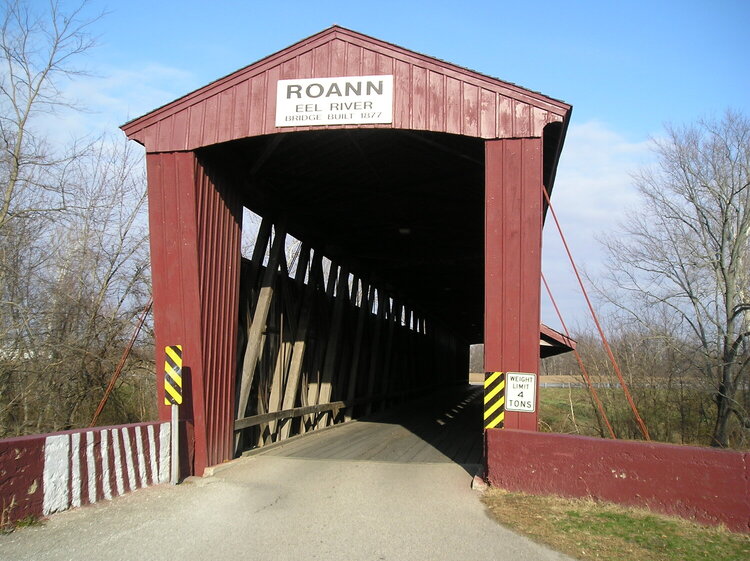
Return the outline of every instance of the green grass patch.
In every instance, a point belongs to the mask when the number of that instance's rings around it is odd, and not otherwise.
[[[5,534],[11,533],[17,529],[20,528],[39,526],[43,524],[43,520],[39,517],[34,515],[29,515],[14,522],[6,522],[0,525],[0,533]]]
[[[37,526],[39,526],[43,524],[42,520],[37,516],[29,515],[15,522],[15,527],[18,528]]]
[[[500,523],[556,550],[581,560],[642,561],[730,561],[750,559],[750,535],[732,533],[722,528],[705,527],[685,520],[658,515],[644,510],[627,508],[593,501],[545,496],[534,496],[491,489],[483,496],[483,501],[494,518]]]
[[[539,419],[540,429],[546,432],[551,432],[569,434],[579,434],[589,436],[599,436],[597,420],[588,395],[588,390],[581,388],[540,388],[540,415]]]

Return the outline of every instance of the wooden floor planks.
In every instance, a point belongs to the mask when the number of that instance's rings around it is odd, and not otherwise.
[[[480,386],[468,386],[455,390],[447,391],[404,405],[389,413],[376,415],[318,433],[313,433],[268,451],[263,454],[300,458],[411,463],[453,462],[464,465],[481,464],[482,447],[482,390]]]

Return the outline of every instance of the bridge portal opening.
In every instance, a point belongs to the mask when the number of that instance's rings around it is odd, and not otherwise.
[[[262,218],[251,254],[242,261],[240,279],[238,357],[235,384],[237,452],[387,409],[405,401],[467,382],[468,344],[481,339],[483,304],[483,214],[484,186],[483,143],[476,139],[447,134],[376,129],[315,131],[272,135],[238,141],[199,151],[199,157],[208,170],[217,170],[240,190],[241,203]]]

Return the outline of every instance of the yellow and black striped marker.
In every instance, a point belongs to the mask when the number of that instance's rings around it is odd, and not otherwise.
[[[165,405],[181,405],[183,400],[182,389],[182,345],[165,346],[166,361],[165,359],[165,378],[164,382],[165,392]]]
[[[504,423],[505,401],[505,374],[502,372],[489,372],[485,374],[484,389],[484,425],[485,429],[496,428],[503,428]]]

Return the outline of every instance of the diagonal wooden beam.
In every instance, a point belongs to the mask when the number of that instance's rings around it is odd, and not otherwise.
[[[299,385],[305,354],[308,328],[312,314],[315,295],[315,288],[313,280],[322,269],[322,255],[316,251],[311,264],[310,283],[306,285],[302,297],[302,305],[291,354],[291,360],[288,377],[284,393],[282,409],[291,409],[295,406],[295,402],[299,391]],[[281,427],[279,435],[279,441],[289,437],[291,427],[291,420],[287,420]],[[306,268],[309,257],[309,246],[306,251],[307,257],[304,262]],[[304,279],[304,270],[301,275],[298,268],[297,278]],[[301,255],[300,264],[303,262]]]
[[[331,400],[334,377],[336,372],[338,353],[342,336],[342,321],[345,301],[348,299],[348,282],[349,274],[347,269],[342,266],[339,270],[337,285],[337,291],[334,303],[333,315],[329,332],[329,341],[326,348],[326,352],[321,379],[318,403],[327,403]],[[321,421],[321,426],[326,426],[329,415],[325,413]]]
[[[248,336],[248,345],[244,356],[236,418],[241,418],[245,416],[250,391],[257,362],[260,355],[263,338],[274,290],[273,286],[286,236],[284,225],[277,225],[268,263],[264,275]]]
[[[251,260],[245,278],[241,274],[240,295],[240,321],[244,330],[242,343],[245,351],[242,356],[238,356],[236,368],[237,378],[235,385],[235,404],[239,405],[240,395],[240,383],[244,359],[249,341],[249,333],[252,322],[253,304],[253,293],[256,288],[256,283],[266,251],[272,228],[272,223],[270,219],[264,217],[258,230]],[[244,411],[236,411],[236,417],[238,418],[244,415]]]

